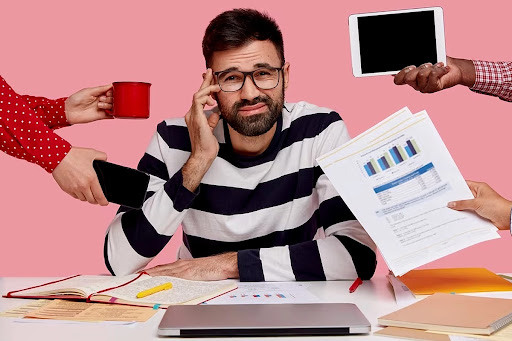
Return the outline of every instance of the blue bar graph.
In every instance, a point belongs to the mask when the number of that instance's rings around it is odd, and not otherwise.
[[[409,157],[415,156],[414,155],[409,146],[405,146],[405,149]]]
[[[398,156],[398,152],[395,153],[395,151],[393,148],[389,150],[390,153],[395,163],[395,164],[399,164],[401,161]]]
[[[386,170],[387,168],[384,163],[382,159],[378,159],[377,162],[378,160],[379,166],[380,166],[382,170]]]
[[[367,163],[366,165],[365,163],[364,168],[366,171],[368,175],[368,176],[372,176],[373,175]]]

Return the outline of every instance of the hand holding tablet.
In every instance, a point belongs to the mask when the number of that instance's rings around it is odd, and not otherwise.
[[[438,7],[426,8],[381,12],[354,14],[349,17],[349,24],[353,73],[355,77],[359,77],[396,74],[409,65],[414,65],[418,66],[427,63],[435,64],[439,62],[446,63],[446,57],[443,14],[442,8]]]

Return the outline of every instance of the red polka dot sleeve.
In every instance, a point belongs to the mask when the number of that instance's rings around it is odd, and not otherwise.
[[[47,172],[51,173],[68,153],[71,147],[69,143],[53,132],[54,129],[68,125],[65,114],[64,105],[65,98],[54,100],[38,97],[18,95],[6,82],[0,75],[0,149],[9,155],[35,163],[44,168]]]

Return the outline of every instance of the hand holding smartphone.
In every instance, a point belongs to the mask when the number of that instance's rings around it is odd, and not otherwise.
[[[93,160],[93,168],[95,169],[100,185],[107,200],[110,202],[136,209],[141,208],[144,202],[150,178],[148,174],[134,169],[99,160]]]

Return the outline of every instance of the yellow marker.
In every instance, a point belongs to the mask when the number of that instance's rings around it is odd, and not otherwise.
[[[145,297],[161,291],[171,289],[172,287],[172,283],[169,282],[140,292],[135,296],[138,298],[143,298]]]

